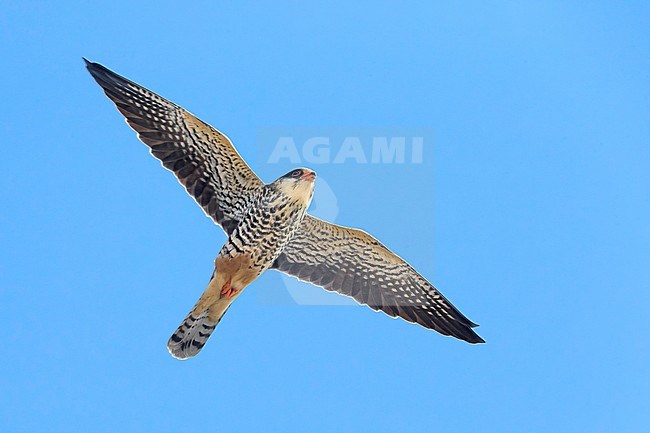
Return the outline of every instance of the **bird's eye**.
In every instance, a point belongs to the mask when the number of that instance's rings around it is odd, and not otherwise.
[[[291,173],[291,177],[296,178],[300,177],[302,174],[302,170],[297,169],[299,170],[295,170]]]

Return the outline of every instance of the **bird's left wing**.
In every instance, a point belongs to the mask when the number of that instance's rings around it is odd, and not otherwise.
[[[478,326],[468,319],[431,284],[407,263],[366,232],[340,226],[306,215],[302,224],[273,265],[274,268],[297,278],[350,297],[376,311],[380,310],[393,317],[400,317],[406,320],[471,343],[485,343],[471,328]]]
[[[182,108],[151,91],[113,72],[101,65],[84,59],[88,70],[107,95],[125,117],[127,122],[138,134],[138,138],[149,147],[153,156],[160,160],[164,167],[173,172],[179,181],[207,214],[229,234],[234,230],[247,206],[250,193],[260,188],[264,185],[237,152],[228,137]]]

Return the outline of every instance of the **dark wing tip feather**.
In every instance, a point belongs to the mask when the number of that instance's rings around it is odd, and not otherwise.
[[[82,57],[85,63],[87,69],[93,77],[97,78],[99,76],[108,76],[106,77],[116,76],[124,80],[126,80],[125,78],[120,76],[109,70],[109,69],[98,63],[89,61],[84,57]]]
[[[473,344],[485,344],[486,342],[483,338],[477,335],[476,336],[476,341],[473,342]]]
[[[451,322],[455,332],[454,331],[451,335],[472,344],[480,344],[485,343],[485,340],[478,335],[469,325],[463,323],[457,322]]]
[[[118,75],[102,65],[98,63],[91,62],[84,58],[87,69],[91,75],[107,94],[112,101],[116,102],[123,99],[122,95],[123,91],[121,88],[126,84],[127,85],[135,86],[137,88],[141,88],[142,86],[136,84],[122,76]]]
[[[93,76],[100,74],[113,75],[120,76],[113,72],[99,63],[89,61],[89,60],[84,57],[82,57],[85,63],[86,67]],[[123,78],[125,77],[120,77]]]
[[[410,307],[414,310],[411,312],[416,316],[417,320],[410,320],[403,316],[408,321],[419,324],[426,328],[436,330],[444,335],[448,335],[473,344],[486,342],[471,328],[473,323],[461,314],[453,314],[457,311],[451,303],[445,298],[443,302],[437,302],[425,309],[419,306]],[[436,310],[432,315],[432,308]]]
[[[125,96],[124,91],[130,88],[131,90],[136,89],[146,92],[164,104],[168,104],[170,108],[181,108],[172,102],[162,97],[149,89],[134,82],[96,62],[92,62],[82,57],[86,65],[87,70],[99,85],[103,88],[105,92],[113,92],[112,96],[107,93],[110,99],[114,100],[117,95],[121,100]]]

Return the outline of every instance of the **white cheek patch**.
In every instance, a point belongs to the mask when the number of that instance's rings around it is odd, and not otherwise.
[[[314,182],[296,181],[290,180],[288,181],[284,181],[279,184],[278,188],[282,193],[291,198],[302,202],[308,204],[311,200],[313,194],[314,186]]]
[[[308,205],[311,200],[313,194],[314,186],[314,182],[307,182],[301,181],[303,182],[298,182],[293,195],[296,199],[300,200],[306,204],[304,205]]]
[[[280,181],[278,188],[281,192],[287,196],[292,197],[296,186],[294,182],[290,181],[282,181],[281,183]]]

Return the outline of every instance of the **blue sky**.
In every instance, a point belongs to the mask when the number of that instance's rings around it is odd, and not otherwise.
[[[259,4],[252,2],[139,3],[114,1],[100,4],[65,2],[0,2],[0,129],[3,139],[3,175],[0,179],[0,318],[4,339],[0,367],[0,430],[9,432],[206,431],[270,431],[639,432],[648,428],[650,408],[650,290],[650,239],[649,8],[645,2],[353,2]],[[338,136],[432,132],[425,137],[421,164],[306,163],[319,172],[320,214],[336,214],[336,222],[365,228],[409,261],[479,326],[487,345],[472,346],[359,307],[333,305],[314,288],[300,285],[319,305],[297,303],[278,273],[264,275],[236,302],[199,357],[183,363],[170,358],[164,344],[208,283],[214,257],[225,239],[170,175],[153,159],[85,71],[81,56],[97,61],[175,101],[227,133],[258,174],[268,182],[292,168],[291,160],[268,161],[273,130],[298,137],[304,130],[331,137],[332,153],[342,146]]]

